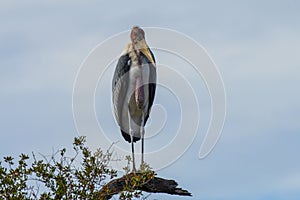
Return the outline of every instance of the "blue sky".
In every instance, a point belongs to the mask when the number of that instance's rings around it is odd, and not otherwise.
[[[300,95],[298,87],[300,83],[300,28],[299,1],[192,1],[188,3],[168,1],[163,2],[159,1],[144,2],[140,1],[76,1],[37,1],[33,0],[23,1],[5,1],[0,2],[0,111],[0,156],[17,155],[22,152],[30,153],[32,151],[50,154],[53,149],[70,146],[73,137],[77,135],[72,112],[72,91],[77,72],[82,62],[93,48],[111,35],[128,30],[134,25],[145,27],[160,27],[174,29],[190,36],[205,48],[217,65],[223,78],[227,96],[227,118],[221,138],[212,153],[202,161],[198,159],[199,148],[203,138],[202,128],[192,145],[184,155],[172,165],[158,172],[160,176],[177,179],[181,187],[189,189],[193,194],[193,198],[182,198],[157,195],[152,195],[150,199],[195,199],[212,200],[235,199],[266,200],[297,199],[300,195],[300,160],[298,155],[300,150]],[[204,99],[203,112],[208,105]],[[168,100],[157,97],[162,103]],[[120,44],[121,48],[126,44]]]

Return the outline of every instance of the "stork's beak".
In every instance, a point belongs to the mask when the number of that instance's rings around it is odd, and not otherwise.
[[[148,59],[155,67],[155,63],[153,58],[148,48],[144,48],[140,50]]]
[[[153,59],[151,52],[150,54],[149,48],[145,40],[144,39],[140,41],[139,41],[137,45],[136,45],[139,50],[140,51],[146,56],[151,63],[152,64],[155,66],[154,57]]]

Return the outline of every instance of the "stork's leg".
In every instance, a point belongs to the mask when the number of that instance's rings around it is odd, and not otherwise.
[[[134,172],[136,172],[135,161],[134,149],[133,134],[131,126],[131,116],[129,112],[128,111],[129,126],[129,132],[131,139],[132,156],[133,169],[131,170]]]
[[[142,135],[141,142],[141,165],[145,164],[144,163],[144,135]]]
[[[144,162],[144,112],[142,112],[142,120],[140,128],[141,142],[141,166],[143,166]]]
[[[132,152],[132,156],[133,170],[131,171],[136,172],[135,162],[134,149],[133,136],[131,133],[131,142]]]

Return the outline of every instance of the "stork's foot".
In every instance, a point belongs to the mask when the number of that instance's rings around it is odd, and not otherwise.
[[[150,166],[150,165],[144,162],[143,161],[140,165],[140,168],[138,172],[142,173],[145,172],[149,171],[153,171],[153,170]]]
[[[135,167],[132,169],[132,173],[136,173],[137,171]]]

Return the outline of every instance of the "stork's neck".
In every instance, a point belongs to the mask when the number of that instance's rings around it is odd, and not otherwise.
[[[133,65],[139,65],[139,59],[140,53],[140,49],[136,48],[137,47],[132,44],[134,43],[130,43],[128,47],[128,52],[131,59]]]
[[[130,43],[129,45],[128,52],[130,57],[131,57],[133,64],[141,65],[141,62],[139,62],[141,58],[140,59],[141,54],[142,54],[147,57],[150,62],[155,66],[154,58],[153,57],[145,40],[144,39],[140,41],[135,43],[135,42]]]

